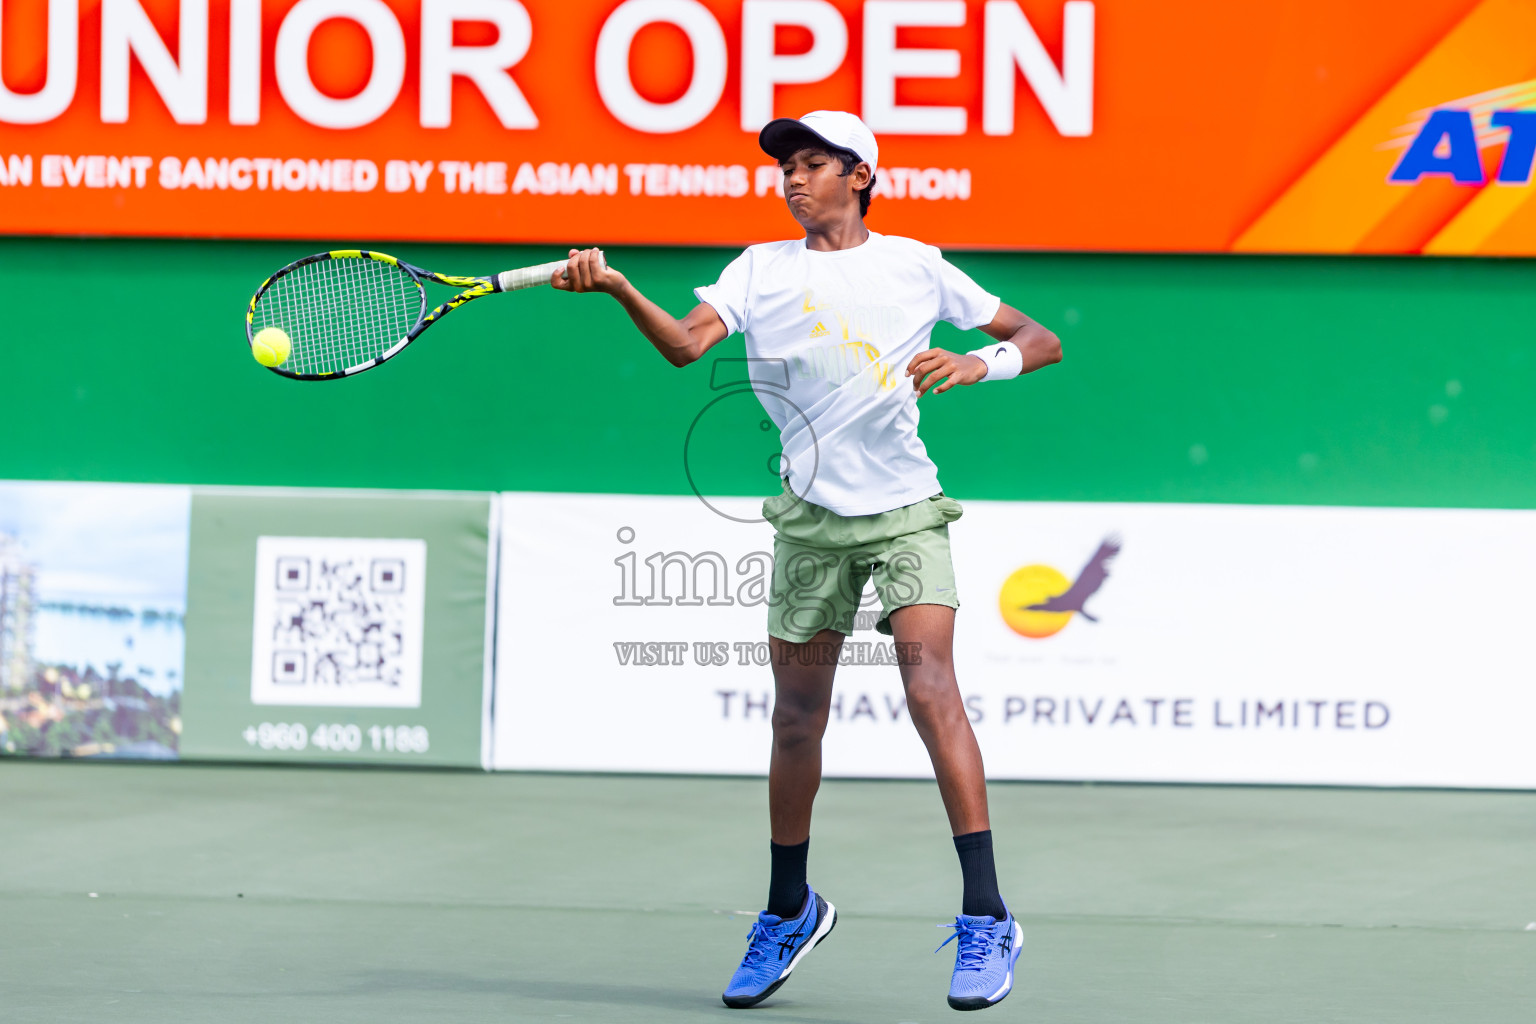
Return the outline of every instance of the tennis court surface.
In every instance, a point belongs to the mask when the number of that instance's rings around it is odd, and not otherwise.
[[[765,785],[759,780],[0,762],[5,849],[0,861],[0,1017],[10,1023],[79,1021],[694,1021],[748,1014],[754,1021],[921,1022],[953,1019],[944,1002],[954,948],[932,955],[958,905],[959,877],[935,787],[921,782],[826,782],[812,841],[811,881],[841,908],[838,928],[777,995],[753,1011],[728,1011],[718,1000],[766,887]],[[1536,793],[1000,784],[990,787],[1003,890],[1027,932],[1018,987],[984,1019],[1065,1022],[1529,1022],[1536,1013]]]

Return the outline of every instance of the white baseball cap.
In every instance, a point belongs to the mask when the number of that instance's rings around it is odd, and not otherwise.
[[[780,161],[809,145],[823,145],[852,152],[862,161],[868,163],[872,173],[878,168],[878,147],[874,134],[866,124],[854,114],[842,111],[817,110],[809,113],[798,119],[780,118],[769,122],[760,132],[759,143],[764,152]]]

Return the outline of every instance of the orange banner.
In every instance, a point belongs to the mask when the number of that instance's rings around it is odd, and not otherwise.
[[[778,171],[754,144],[766,119],[831,107],[859,112],[879,135],[882,161],[870,225],[947,246],[1109,250],[1536,254],[1531,178],[1536,126],[1536,0],[1278,0],[1265,6],[1196,0],[599,0],[0,0],[0,233],[285,237],[366,243],[395,239],[552,242],[747,243],[795,233],[777,193]]]

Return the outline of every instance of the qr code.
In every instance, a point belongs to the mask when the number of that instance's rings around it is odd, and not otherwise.
[[[258,537],[251,698],[256,705],[284,705],[412,708],[420,706],[426,543],[421,539]]]

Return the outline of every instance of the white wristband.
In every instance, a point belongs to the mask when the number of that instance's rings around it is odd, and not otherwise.
[[[994,343],[985,348],[977,349],[967,353],[980,359],[986,364],[988,371],[981,381],[990,381],[1011,379],[1020,375],[1023,370],[1023,357],[1018,347],[1011,342],[1003,341]]]

